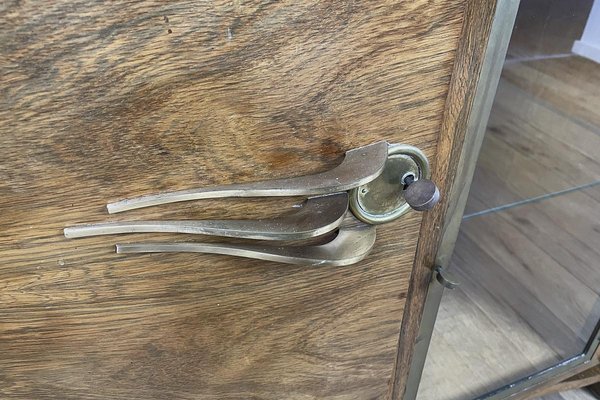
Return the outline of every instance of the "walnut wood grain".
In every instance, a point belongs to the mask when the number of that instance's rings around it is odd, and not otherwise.
[[[105,202],[160,191],[298,175],[327,170],[338,163],[346,150],[380,140],[407,143],[421,148],[434,163],[438,183],[443,184],[460,140],[457,134],[478,60],[468,64],[465,45],[455,67],[458,42],[479,46],[478,30],[462,39],[464,0],[383,2],[154,1],[102,3],[66,0],[47,3],[6,1],[0,14],[1,93],[0,112],[0,288],[0,397],[14,399],[244,399],[315,398],[360,399],[383,397],[387,392],[397,350],[396,346],[421,219],[415,212],[380,228],[373,253],[357,266],[311,268],[209,255],[183,254],[128,256],[115,255],[110,237],[65,240],[61,229],[76,223],[138,218],[254,218],[278,214],[300,200],[208,200],[135,211],[122,216],[107,216]],[[425,271],[427,252],[436,237],[435,233],[419,249],[418,271]],[[476,12],[471,9],[467,21],[489,17],[492,1]],[[435,226],[439,214],[430,215],[422,233]],[[166,239],[163,235],[132,236],[127,240]]]

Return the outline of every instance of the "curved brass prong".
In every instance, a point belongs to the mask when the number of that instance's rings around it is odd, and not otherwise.
[[[340,227],[337,236],[329,242],[321,245],[297,246],[240,245],[232,244],[196,243],[192,242],[182,243],[146,243],[116,244],[116,253],[145,253],[178,252],[207,253],[227,255],[250,258],[293,264],[306,265],[329,265],[338,266],[354,264],[367,256],[374,244],[376,236],[375,226],[362,223],[356,220],[353,216],[349,216]]]
[[[373,144],[348,151],[343,162],[332,170],[312,175],[241,184],[235,184],[170,192],[127,199],[107,204],[108,213],[116,213],[129,210],[176,202],[213,198],[236,197],[296,196],[322,195],[346,191],[369,182],[381,174],[388,156],[388,144],[384,140]]]
[[[348,197],[347,192],[308,198],[301,207],[296,209],[290,214],[272,219],[258,220],[198,220],[152,221],[123,221],[107,223],[87,224],[64,228],[64,235],[68,238],[75,238],[104,235],[134,233],[176,233],[197,234],[265,240],[299,240],[319,236],[337,229],[341,223],[348,208]]]

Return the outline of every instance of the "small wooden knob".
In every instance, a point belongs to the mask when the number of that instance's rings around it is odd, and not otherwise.
[[[440,194],[438,188],[431,180],[425,179],[419,179],[408,184],[406,189],[404,191],[404,197],[406,201],[410,206],[412,208],[417,211],[425,211],[430,209],[439,202]]]

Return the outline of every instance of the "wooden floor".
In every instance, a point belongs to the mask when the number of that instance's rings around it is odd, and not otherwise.
[[[462,284],[458,289],[446,292],[442,301],[419,391],[418,400],[454,400],[471,399],[581,352],[600,316],[600,275],[598,264],[600,257],[600,96],[600,65],[574,57],[508,64],[504,69],[468,201],[451,268]],[[583,390],[545,396],[544,399],[590,399],[595,398]]]

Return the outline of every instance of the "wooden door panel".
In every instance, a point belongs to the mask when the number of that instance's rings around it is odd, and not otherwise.
[[[61,229],[75,223],[139,218],[233,218],[273,216],[301,200],[215,200],[176,204],[109,216],[104,208],[105,202],[158,191],[307,174],[336,166],[347,149],[381,140],[417,145],[435,162],[437,141],[463,18],[463,0],[417,1],[325,2],[152,2],[7,2],[1,16],[2,86],[0,156],[0,392],[3,398],[128,399],[171,398],[243,399],[316,398],[357,399],[381,397],[387,392],[396,355],[398,336],[421,219],[413,212],[393,223],[378,227],[375,249],[363,262],[347,267],[303,267],[221,256],[190,254],[124,256],[114,254],[115,236],[66,241]],[[171,239],[168,235],[133,235],[120,241]],[[206,240],[186,235],[184,240]]]

